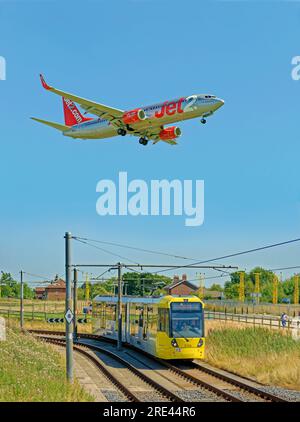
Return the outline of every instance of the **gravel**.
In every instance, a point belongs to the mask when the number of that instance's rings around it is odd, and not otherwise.
[[[109,390],[101,389],[102,394],[105,396],[109,403],[110,402],[127,402],[128,400],[122,393],[117,391],[118,390]]]
[[[167,398],[157,393],[153,392],[147,392],[146,396],[144,392],[140,392],[140,393],[135,392],[135,395],[143,402],[171,402]]]
[[[272,386],[259,386],[260,389],[264,391],[278,396],[286,400],[288,400],[292,402],[300,402],[300,391],[294,390],[290,390],[285,388]]]
[[[208,392],[210,391],[194,390],[179,390],[175,392],[180,398],[187,402],[213,402],[220,401],[225,402],[226,400],[220,397],[218,399],[215,394]]]

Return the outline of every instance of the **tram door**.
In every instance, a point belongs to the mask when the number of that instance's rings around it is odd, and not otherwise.
[[[144,307],[142,306],[140,306],[138,310],[138,341],[141,342],[142,342],[143,338],[144,319]]]
[[[130,315],[131,307],[130,303],[127,303],[126,310],[126,315],[125,332],[125,341],[129,343],[130,341]]]
[[[160,333],[163,335],[158,335],[158,346],[162,347],[166,347],[166,339],[165,335],[169,336],[169,309],[162,308],[158,308],[158,324],[157,329],[158,333]]]

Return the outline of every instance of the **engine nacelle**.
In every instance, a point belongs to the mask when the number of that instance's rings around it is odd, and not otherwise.
[[[122,118],[124,123],[127,124],[131,124],[139,122],[139,121],[143,121],[146,117],[145,113],[143,109],[133,109],[135,110],[128,111],[124,113]]]
[[[172,140],[180,136],[181,134],[181,130],[179,127],[173,126],[174,127],[169,127],[162,130],[159,134],[160,139],[163,140]]]

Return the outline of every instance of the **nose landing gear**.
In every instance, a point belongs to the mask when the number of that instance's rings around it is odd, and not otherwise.
[[[125,136],[127,132],[126,131],[125,129],[121,128],[120,127],[117,131],[118,135]]]
[[[145,146],[148,144],[148,140],[145,138],[141,137],[139,140],[139,143]]]
[[[202,118],[201,121],[202,124],[205,124],[206,123],[206,119],[204,118]]]

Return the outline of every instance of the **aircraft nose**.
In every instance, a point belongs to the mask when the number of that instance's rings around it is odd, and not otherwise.
[[[223,106],[225,102],[223,99],[217,98],[217,105],[216,103],[217,107],[218,108],[219,108]]]

